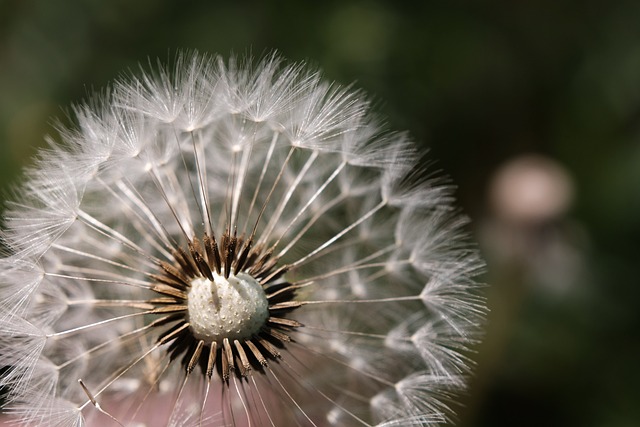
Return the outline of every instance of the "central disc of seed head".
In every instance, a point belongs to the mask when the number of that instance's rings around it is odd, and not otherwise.
[[[213,281],[203,277],[197,277],[190,282],[187,305],[190,328],[195,338],[209,342],[215,342],[220,345],[226,337],[231,341],[247,339],[259,332],[269,316],[269,304],[265,293],[261,285],[250,275],[246,273],[231,274],[228,278],[213,272]]]
[[[304,303],[295,301],[297,286],[283,278],[291,265],[279,265],[278,259],[264,243],[254,244],[253,235],[246,239],[230,233],[228,228],[219,238],[205,233],[201,239],[193,238],[187,242],[187,249],[177,248],[172,251],[173,263],[159,262],[160,272],[152,275],[157,281],[152,288],[159,296],[148,301],[155,306],[151,313],[163,315],[151,324],[164,328],[158,337],[158,345],[166,345],[171,360],[180,357],[188,376],[199,366],[203,374],[210,379],[216,370],[225,383],[233,373],[243,377],[254,368],[257,372],[271,360],[281,358],[280,349],[292,340],[289,333],[303,325],[288,315]]]

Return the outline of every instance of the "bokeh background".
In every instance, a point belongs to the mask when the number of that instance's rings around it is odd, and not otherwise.
[[[274,49],[292,60],[307,60],[323,69],[328,78],[358,86],[374,96],[377,111],[388,118],[389,128],[409,130],[417,142],[429,148],[434,170],[442,170],[457,186],[457,195],[488,262],[486,295],[491,309],[485,340],[474,355],[477,371],[458,411],[457,425],[464,427],[535,426],[631,427],[640,425],[640,248],[640,1],[553,0],[415,1],[325,0],[321,2],[278,1],[40,0],[0,0],[0,189],[5,194],[43,142],[43,135],[54,132],[52,116],[64,121],[69,107],[150,58],[172,59],[177,49],[261,55]]]

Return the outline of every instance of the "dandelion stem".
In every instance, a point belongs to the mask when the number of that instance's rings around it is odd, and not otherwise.
[[[310,198],[301,209],[300,208],[295,216],[288,224],[285,230],[282,232],[280,238],[272,245],[272,249],[278,246],[282,239],[297,222],[304,213],[319,196],[343,169],[346,166],[347,162],[342,162],[335,168],[333,172],[322,184]],[[293,238],[290,243],[277,255],[281,257],[294,245],[297,240]]]
[[[294,262],[290,264],[291,269],[298,267],[303,264],[316,255],[328,247],[336,241],[359,225],[377,212],[386,205],[387,201],[383,200],[365,214],[360,217],[359,219],[342,229],[342,230],[313,251]]]
[[[110,418],[119,425],[123,427],[125,426],[112,415],[106,411],[102,409],[101,405],[97,402],[95,398],[88,389],[82,380],[83,379],[78,379],[78,382],[87,396],[90,400],[93,405],[97,410]]]
[[[257,198],[260,193],[260,190],[266,174],[269,169],[270,164],[277,140],[278,140],[279,134],[278,132],[274,132],[271,140],[269,148],[266,154],[259,178],[252,198],[249,206],[247,210],[246,218],[245,223],[242,229],[244,235],[247,231],[248,223],[251,217]],[[255,231],[256,226],[254,226]]]
[[[342,303],[351,304],[358,304],[365,303],[363,304],[374,303],[383,303],[405,301],[414,301],[422,299],[419,295],[416,296],[392,297],[387,298],[371,299],[363,299],[341,300],[325,300],[303,301],[297,301],[300,303],[305,305],[322,304],[331,304],[333,303],[338,304]]]

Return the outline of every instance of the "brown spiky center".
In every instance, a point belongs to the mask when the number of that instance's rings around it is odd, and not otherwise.
[[[282,278],[288,269],[287,265],[280,266],[272,250],[262,244],[254,245],[252,237],[246,240],[226,231],[218,243],[215,237],[205,233],[201,239],[191,238],[186,247],[172,250],[173,263],[161,262],[158,266],[158,273],[152,276],[156,282],[151,289],[160,295],[148,302],[154,306],[152,313],[163,316],[152,322],[152,326],[164,328],[158,339],[159,345],[166,345],[172,361],[181,356],[181,362],[188,375],[199,365],[204,375],[210,378],[216,370],[225,382],[233,372],[245,377],[251,369],[262,370],[270,359],[280,358],[280,350],[290,340],[290,331],[303,325],[287,316],[290,311],[302,305],[294,300],[296,287]]]

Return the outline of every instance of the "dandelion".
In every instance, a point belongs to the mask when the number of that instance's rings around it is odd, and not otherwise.
[[[452,398],[462,390],[469,367],[468,347],[476,340],[484,309],[474,279],[483,265],[464,238],[464,221],[451,206],[451,189],[434,178],[424,179],[417,152],[405,135],[381,131],[362,92],[328,83],[301,64],[288,66],[274,54],[258,63],[193,54],[178,55],[175,65],[121,80],[99,99],[75,109],[75,127],[60,130],[62,143],[53,142],[36,160],[6,211],[3,238],[6,252],[1,262],[0,366],[5,367],[1,380],[7,392],[6,410],[24,425],[219,426],[433,426],[449,420]]]

